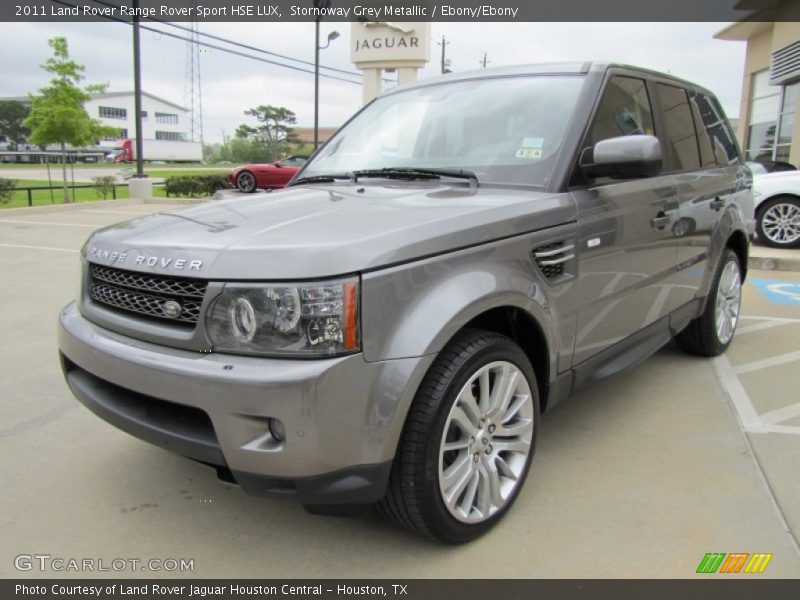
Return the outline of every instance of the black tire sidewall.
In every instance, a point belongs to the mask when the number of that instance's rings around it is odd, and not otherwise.
[[[444,393],[437,398],[436,416],[429,425],[428,441],[424,453],[424,464],[422,469],[424,480],[422,490],[423,502],[433,522],[432,525],[440,531],[436,537],[458,543],[472,540],[489,530],[501,519],[514,503],[524,485],[535,450],[540,412],[538,391],[536,377],[527,357],[521,349],[508,338],[490,334],[486,344],[481,347],[458,366],[449,376]],[[507,361],[518,367],[526,377],[531,390],[534,409],[534,425],[531,448],[519,483],[504,507],[485,521],[477,524],[469,524],[458,521],[449,512],[442,499],[438,481],[439,457],[440,444],[448,415],[457,395],[472,375],[483,366],[496,361]]]
[[[785,244],[778,243],[771,240],[766,236],[763,230],[763,224],[762,220],[764,215],[769,209],[778,204],[791,204],[800,209],[800,201],[796,198],[785,196],[777,196],[762,203],[757,207],[756,214],[756,225],[758,241],[766,246],[774,248],[791,249],[800,247],[800,240],[791,243]]]

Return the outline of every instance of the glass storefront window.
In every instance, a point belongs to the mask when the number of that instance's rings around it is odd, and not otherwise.
[[[765,70],[752,75],[752,93],[748,115],[748,123],[746,151],[748,160],[766,161],[777,160],[788,160],[794,127],[800,87],[798,82],[784,86],[774,86],[769,84],[769,71]]]

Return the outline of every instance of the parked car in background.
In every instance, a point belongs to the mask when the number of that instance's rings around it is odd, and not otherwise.
[[[748,161],[747,164],[751,169],[753,175],[777,172],[796,171],[796,167],[790,163],[783,161]]]
[[[778,248],[800,248],[800,171],[792,170],[765,173],[753,168],[753,163],[748,163],[753,173],[753,188],[755,203],[756,230],[759,240],[767,246]]]
[[[276,162],[264,164],[250,164],[239,167],[231,171],[229,178],[231,185],[242,192],[249,193],[254,192],[258,189],[279,189],[284,187],[295,174],[308,160],[308,156],[291,156]]]

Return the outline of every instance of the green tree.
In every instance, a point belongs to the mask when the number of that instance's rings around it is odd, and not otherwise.
[[[93,85],[82,88],[78,85],[83,79],[84,66],[78,64],[69,58],[67,39],[63,37],[53,37],[48,42],[54,53],[40,68],[53,75],[49,86],[40,89],[38,96],[31,96],[32,104],[30,114],[24,121],[24,125],[30,129],[29,142],[38,145],[59,144],[61,149],[64,201],[69,203],[66,162],[66,146],[70,145],[78,147],[96,143],[99,138],[117,133],[114,129],[103,125],[100,121],[90,118],[83,106],[88,99],[91,92],[103,91],[105,86]]]
[[[274,161],[291,152],[292,148],[302,142],[294,133],[293,126],[297,121],[295,113],[284,107],[278,107],[270,105],[262,105],[245,111],[245,115],[255,118],[258,123],[255,127],[245,124],[240,125],[236,132],[236,138],[254,140],[266,150],[268,160]]]
[[[5,136],[10,143],[16,145],[24,142],[29,132],[23,123],[29,114],[29,110],[23,103],[16,101],[5,101],[0,103],[0,135]]]

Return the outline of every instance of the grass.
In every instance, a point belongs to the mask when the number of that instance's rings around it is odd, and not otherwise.
[[[50,190],[32,190],[32,206],[39,206],[63,203],[63,193],[62,188],[52,190],[52,195]],[[74,189],[76,202],[87,202],[103,200],[103,198],[93,186],[88,188],[78,188]],[[7,208],[24,207],[28,206],[27,190],[18,190],[12,196],[10,201],[6,203],[0,203],[0,209]],[[35,187],[49,186],[48,180],[16,180],[16,188]],[[116,188],[116,199],[124,199],[129,198],[128,187],[123,185]],[[154,197],[166,197],[164,186],[153,186],[153,193]],[[69,199],[73,198],[72,189],[69,189]],[[54,180],[52,185],[57,186],[60,181]],[[110,195],[106,199],[114,198]]]

